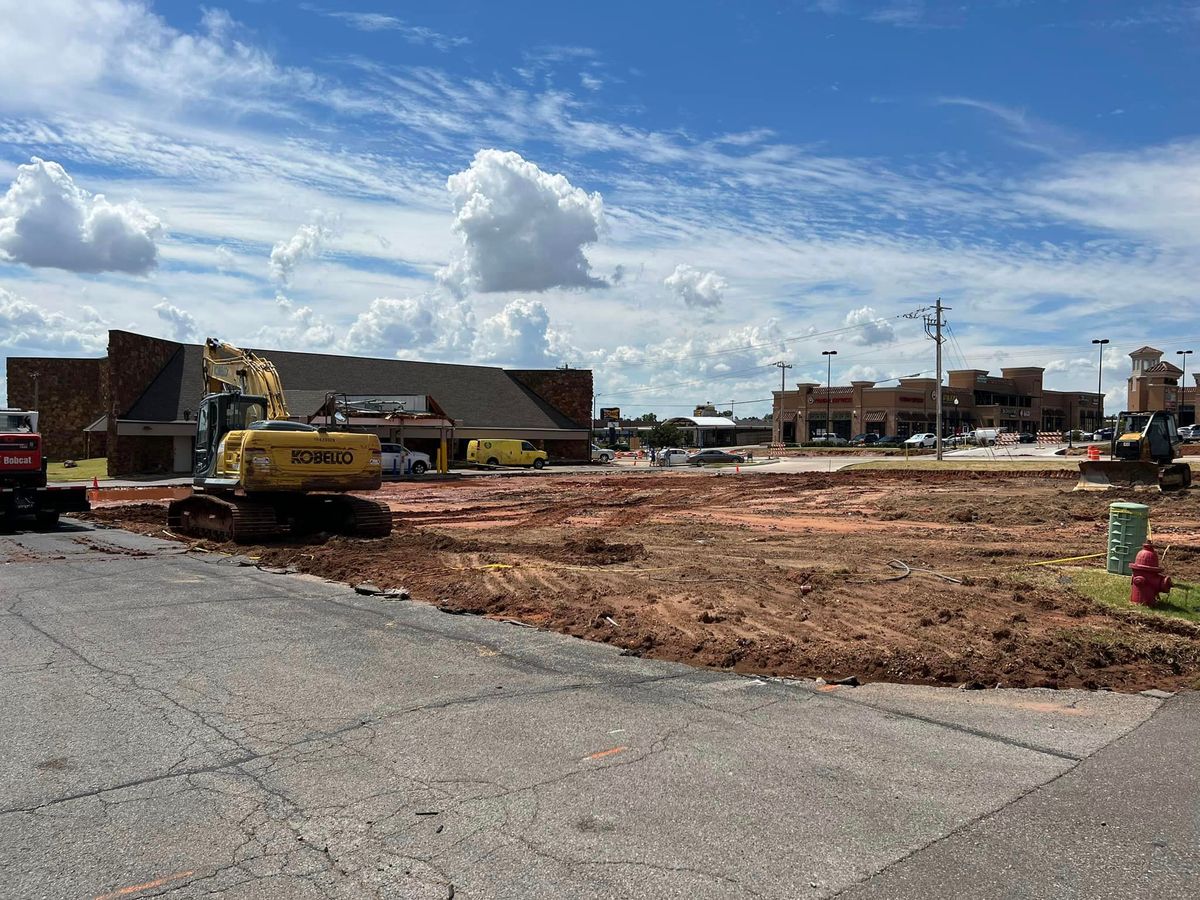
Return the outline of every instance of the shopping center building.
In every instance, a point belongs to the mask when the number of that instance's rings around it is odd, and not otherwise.
[[[1200,393],[1200,374],[1190,373],[1194,383],[1190,386],[1186,386],[1187,374],[1183,369],[1164,359],[1164,352],[1146,345],[1129,354],[1131,361],[1131,373],[1128,379],[1127,409],[1134,411],[1168,410],[1174,412],[1180,425],[1190,425],[1196,423],[1196,408]]]
[[[773,439],[786,443],[803,443],[827,431],[845,438],[864,433],[905,438],[915,433],[936,432],[936,378],[898,378],[898,384],[882,386],[872,381],[853,381],[850,385],[826,387],[811,383],[798,383],[795,390],[773,392]],[[984,370],[969,369],[949,371],[942,393],[944,430],[958,432],[978,428],[1002,428],[1014,432],[1059,432],[1075,427],[1089,432],[1101,427],[1103,416],[1102,398],[1094,392],[1063,392],[1043,388],[1044,369],[1039,367],[1004,368],[997,377]]]

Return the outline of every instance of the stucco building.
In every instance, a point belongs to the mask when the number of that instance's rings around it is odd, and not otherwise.
[[[1183,383],[1185,376],[1183,369],[1163,359],[1164,352],[1146,345],[1129,354],[1131,361],[1131,372],[1127,384],[1127,409],[1133,411],[1167,410],[1175,412],[1179,424],[1196,424],[1196,403],[1200,396],[1200,372],[1192,373],[1193,384],[1189,387]]]
[[[827,430],[846,439],[861,433],[907,437],[915,433],[936,432],[936,380],[932,378],[901,378],[896,385],[881,386],[871,381],[854,381],[850,385],[826,387],[812,383],[799,383],[794,391],[773,391],[773,440],[800,444]],[[983,369],[949,370],[943,390],[943,430],[959,431],[982,427],[1004,428],[1014,432],[1055,432],[1073,428],[1096,430],[1103,421],[1102,398],[1093,392],[1061,392],[1044,388],[1044,369],[1037,367],[1004,368],[998,377]]]

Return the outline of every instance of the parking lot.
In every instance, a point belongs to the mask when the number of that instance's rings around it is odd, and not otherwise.
[[[1188,748],[1200,738],[1194,695],[1169,699],[1107,692],[1028,690],[958,691],[903,685],[846,686],[752,678],[618,653],[614,647],[480,617],[444,614],[436,605],[357,596],[349,587],[156,539],[82,526],[55,534],[0,537],[2,723],[8,748],[0,758],[0,865],[6,897],[127,898],[497,898],[958,897],[968,878],[975,897],[1194,897],[1198,882],[1196,812],[1200,787]]]

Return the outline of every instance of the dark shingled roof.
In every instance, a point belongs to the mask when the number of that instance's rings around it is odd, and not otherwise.
[[[287,396],[305,400],[332,390],[353,395],[430,395],[451,417],[466,427],[584,430],[586,426],[578,426],[500,368],[267,350],[253,350],[276,365]],[[123,419],[147,421],[183,420],[185,408],[194,415],[202,396],[202,345],[184,344],[178,350]],[[291,411],[296,415],[305,415],[312,411],[298,408]]]

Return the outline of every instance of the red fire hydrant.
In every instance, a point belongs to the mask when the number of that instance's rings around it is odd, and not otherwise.
[[[1156,605],[1158,595],[1168,593],[1172,587],[1172,581],[1170,577],[1163,574],[1158,556],[1151,543],[1147,541],[1130,566],[1133,574],[1131,582],[1131,603],[1148,606]]]

